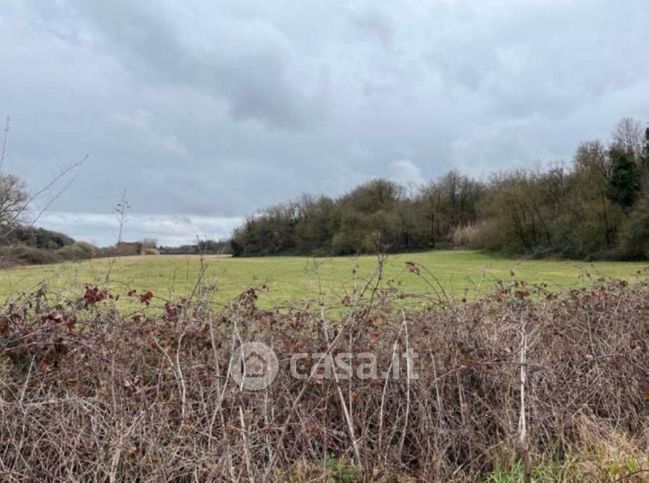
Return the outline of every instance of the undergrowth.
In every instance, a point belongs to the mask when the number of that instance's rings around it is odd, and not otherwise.
[[[393,288],[383,289],[380,271],[336,309],[342,316],[332,320],[318,303],[281,311],[258,309],[256,289],[247,290],[225,308],[212,306],[198,287],[192,297],[168,302],[160,313],[120,312],[115,303],[117,296],[132,297],[145,308],[155,294],[144,292],[113,293],[91,286],[77,298],[51,306],[42,292],[25,296],[0,310],[0,475],[4,481],[55,480],[204,481],[208,480],[319,481],[645,481],[649,476],[649,297],[646,284],[611,283],[558,295],[520,281],[500,285],[491,295],[474,302],[449,300],[431,281],[431,310],[408,311],[397,301],[406,296]],[[418,354],[401,378],[352,379],[292,378],[289,369],[291,355],[301,352],[327,354],[372,352],[381,371],[393,367],[395,355],[407,350]],[[260,341],[273,348],[280,363],[277,378],[263,391],[248,391],[233,382],[229,368],[230,353],[244,341]],[[306,374],[322,359],[304,358]],[[428,273],[414,264],[408,269],[425,278]]]

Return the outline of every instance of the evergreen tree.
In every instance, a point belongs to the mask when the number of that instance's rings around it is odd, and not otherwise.
[[[617,204],[627,211],[634,205],[640,186],[640,172],[631,152],[619,146],[613,146],[610,151],[609,155],[611,159],[611,175],[607,189],[607,197],[613,202]]]

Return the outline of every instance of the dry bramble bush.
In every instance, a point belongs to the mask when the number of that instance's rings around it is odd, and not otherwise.
[[[292,480],[468,481],[509,476],[570,481],[645,481],[649,474],[649,294],[646,283],[632,286],[617,282],[558,295],[518,282],[502,285],[491,295],[476,302],[454,301],[440,293],[430,310],[406,311],[398,292],[380,283],[380,274],[337,308],[337,320],[328,320],[329,308],[319,305],[268,311],[255,307],[256,291],[251,288],[226,308],[213,308],[204,297],[167,303],[159,316],[117,311],[112,293],[90,286],[79,299],[50,307],[42,292],[7,304],[0,313],[0,472],[4,481],[76,480],[129,481]],[[407,347],[417,352],[417,379],[379,380],[295,380],[286,367],[295,352],[374,352],[381,368],[389,368],[395,352]],[[231,350],[249,339],[272,345],[281,364],[277,379],[264,391],[243,391],[229,378],[228,363]],[[126,294],[148,305],[156,295],[132,291]],[[426,277],[424,269],[411,263],[410,270]]]

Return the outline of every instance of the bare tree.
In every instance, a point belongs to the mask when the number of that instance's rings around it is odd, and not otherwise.
[[[24,182],[16,176],[4,174],[0,172],[0,231],[18,221],[27,208],[29,199]]]
[[[74,180],[78,168],[88,159],[89,155],[85,155],[82,159],[64,168],[49,181],[45,186],[33,193],[29,193],[23,180],[16,176],[4,172],[4,166],[7,156],[7,146],[10,123],[10,119],[7,115],[0,152],[0,237],[7,237],[16,226],[22,223],[32,227],[47,209],[63,194]],[[31,210],[28,222],[24,219]]]
[[[636,159],[639,159],[642,153],[643,147],[643,131],[641,123],[632,118],[624,118],[614,127],[612,134],[612,140],[614,144],[622,146],[626,150],[632,153]]]
[[[26,210],[29,200],[25,184],[21,179],[13,175],[5,174],[3,168],[6,157],[10,118],[7,115],[0,151],[0,236],[6,229],[6,227],[13,225]]]

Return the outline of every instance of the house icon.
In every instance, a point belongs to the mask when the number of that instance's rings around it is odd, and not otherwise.
[[[278,371],[278,360],[273,350],[264,344],[259,342],[248,342],[242,344],[233,352],[230,361],[230,373],[233,380],[238,384],[241,389],[252,390],[258,390],[266,388],[272,383],[276,376]]]
[[[242,360],[242,370],[245,377],[263,377],[268,369],[268,365],[263,355],[253,350],[252,352],[245,354]]]

